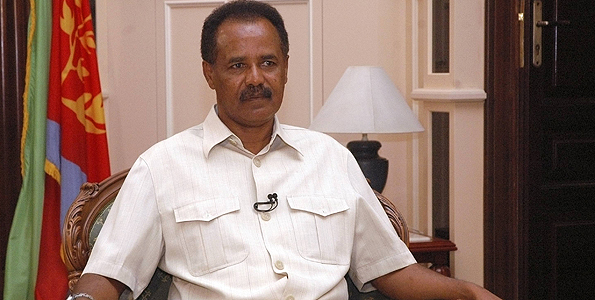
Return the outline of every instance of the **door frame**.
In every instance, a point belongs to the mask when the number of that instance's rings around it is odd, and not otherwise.
[[[528,219],[523,206],[526,193],[525,177],[528,170],[525,157],[527,153],[526,138],[527,129],[525,120],[527,101],[523,91],[527,90],[528,72],[521,65],[529,54],[522,45],[523,32],[528,33],[526,23],[530,20],[525,9],[531,0],[486,0],[485,85],[487,96],[485,105],[484,186],[484,286],[504,299],[527,299],[526,280],[528,275],[526,246],[527,242],[526,224]],[[519,20],[519,14],[523,11],[525,21]]]

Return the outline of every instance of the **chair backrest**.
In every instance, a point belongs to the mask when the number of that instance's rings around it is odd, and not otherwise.
[[[80,192],[67,212],[63,228],[62,245],[62,256],[68,271],[69,285],[70,291],[79,279],[86,264],[97,236],[110,209],[120,189],[129,170],[125,170],[111,176],[99,183],[85,183],[81,188]],[[409,246],[409,235],[407,225],[402,215],[394,205],[385,196],[375,191],[377,197],[384,209],[396,232],[405,243]],[[168,286],[171,281],[170,275],[158,269],[147,289],[154,297],[141,299],[166,299],[167,293],[162,291],[162,286]],[[166,297],[156,297],[160,294]],[[367,297],[366,299],[380,299]],[[350,295],[350,299],[356,299]],[[159,293],[154,290],[161,290]]]
[[[102,214],[106,216],[121,187],[124,180],[128,173],[128,169],[111,176],[99,183],[87,183],[83,184],[78,195],[70,207],[65,217],[62,235],[62,256],[68,270],[69,286],[71,290],[78,280],[88,260],[93,245],[104,219],[99,218]]]
[[[374,190],[375,193],[396,232],[403,242],[409,247],[409,232],[407,224],[403,216],[393,203],[386,197],[380,193]]]

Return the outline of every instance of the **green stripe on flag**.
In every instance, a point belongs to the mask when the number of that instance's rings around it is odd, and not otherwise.
[[[34,291],[37,273],[44,192],[45,175],[44,171],[45,155],[45,142],[46,130],[49,62],[51,31],[52,1],[38,0],[30,0],[31,10],[29,21],[29,30],[28,55],[26,81],[26,90],[24,96],[24,116],[22,154],[22,162],[23,182],[14,216],[7,247],[4,289],[4,300],[35,300]]]

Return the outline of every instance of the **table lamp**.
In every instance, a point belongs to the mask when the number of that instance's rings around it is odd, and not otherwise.
[[[399,133],[420,132],[424,129],[408,105],[404,98],[383,69],[379,67],[369,66],[349,66],[310,125],[310,129],[327,133],[362,133],[362,140],[349,142],[346,147],[352,152],[364,174],[370,181],[372,188],[379,192],[383,192],[388,173],[388,160],[379,156],[378,151],[382,144],[378,141],[368,140],[368,133]]]

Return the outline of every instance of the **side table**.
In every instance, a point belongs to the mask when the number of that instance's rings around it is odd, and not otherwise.
[[[417,242],[410,242],[409,248],[418,263],[429,263],[431,264],[430,268],[446,276],[450,277],[451,275],[449,264],[449,252],[457,250],[456,244],[448,240],[432,237],[431,237],[429,241]]]

